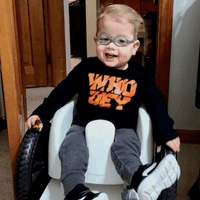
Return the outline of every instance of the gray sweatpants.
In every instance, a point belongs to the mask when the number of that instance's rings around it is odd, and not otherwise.
[[[87,170],[88,162],[89,155],[85,137],[85,127],[80,126],[76,125],[72,125],[61,145],[59,154],[61,162],[62,168],[62,172],[61,176],[62,182],[64,186],[66,196],[77,184],[85,184],[85,174]],[[140,157],[141,147],[139,139],[137,133],[132,129],[128,129],[122,128],[116,130],[115,137],[114,141],[111,147],[111,156],[117,171],[123,180],[130,184],[134,174],[142,163],[141,164]]]

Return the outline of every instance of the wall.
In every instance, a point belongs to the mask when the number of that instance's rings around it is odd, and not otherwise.
[[[87,0],[86,3],[86,22],[87,46],[87,57],[97,56],[96,55],[96,46],[94,41],[94,37],[96,34],[96,17],[97,1],[95,0]]]
[[[70,33],[69,18],[69,7],[68,3],[71,2],[67,0],[63,0],[64,8],[64,15],[65,31],[65,44],[66,60],[66,76],[71,70],[71,61],[70,57],[71,59],[70,44]]]
[[[174,0],[174,11],[173,24],[172,41],[171,58],[170,75],[169,98],[169,113],[171,117],[175,120],[175,124],[174,128],[178,129],[193,130],[200,130],[200,110],[196,109],[195,104],[195,95],[197,75],[198,61],[199,52],[200,36],[200,0]]]

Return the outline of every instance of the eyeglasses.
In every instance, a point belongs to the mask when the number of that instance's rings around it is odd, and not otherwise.
[[[107,45],[112,42],[117,46],[122,47],[124,47],[130,44],[130,43],[134,43],[135,40],[130,40],[124,35],[119,35],[115,37],[114,38],[110,36],[110,35],[106,33],[103,33],[95,37],[95,38],[99,43],[103,45]]]

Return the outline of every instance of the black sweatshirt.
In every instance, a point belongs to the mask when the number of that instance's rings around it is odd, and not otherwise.
[[[146,69],[130,61],[129,61],[127,70],[119,70],[105,66],[98,58],[94,57],[95,58],[89,58],[83,61],[75,67],[63,81],[59,84],[36,110],[31,115],[38,115],[41,119],[43,123],[50,121],[57,110],[63,106],[77,94],[78,94],[77,108],[77,114],[73,120],[73,124],[84,126],[92,120],[99,119],[105,119],[110,121],[114,124],[116,128],[131,128],[136,129],[138,114],[138,110],[142,102],[144,104],[152,120],[154,139],[158,145],[164,144],[168,141],[176,138],[177,137],[173,127],[174,122],[168,115],[164,101],[160,93],[155,86],[154,82]]]

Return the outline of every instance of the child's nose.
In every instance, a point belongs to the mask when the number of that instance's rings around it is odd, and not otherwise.
[[[107,46],[108,49],[115,49],[116,47],[117,46],[113,43],[115,42],[110,42]]]

